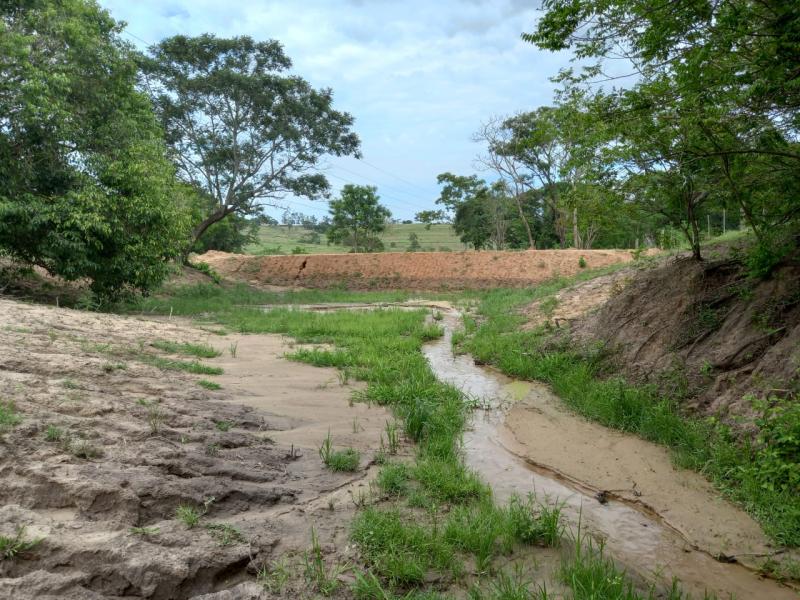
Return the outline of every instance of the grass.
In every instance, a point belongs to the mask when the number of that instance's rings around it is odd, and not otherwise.
[[[59,442],[63,440],[66,434],[64,430],[58,426],[52,425],[48,425],[45,431],[45,440],[49,442]]]
[[[240,530],[230,524],[220,523],[207,523],[204,527],[213,538],[218,542],[220,546],[225,547],[236,544],[245,543],[247,540]]]
[[[4,560],[12,560],[16,558],[20,555],[31,550],[41,542],[43,538],[27,539],[24,526],[19,526],[13,536],[0,535],[0,557]]]
[[[215,382],[203,379],[197,382],[200,386],[206,389],[214,391],[219,390],[223,387],[221,385]]]
[[[227,432],[233,427],[234,423],[232,421],[222,420],[220,421],[216,421],[215,424],[216,429],[222,432]]]
[[[149,537],[155,535],[157,535],[160,531],[158,527],[130,527],[129,531],[132,535],[136,535],[142,537]]]
[[[197,525],[202,517],[206,515],[211,505],[214,501],[214,498],[210,498],[204,501],[203,507],[199,507],[188,504],[180,504],[176,509],[176,518],[182,522],[183,522],[187,529],[191,529]]]
[[[22,420],[22,418],[17,411],[13,402],[6,402],[0,401],[0,434],[18,425]]]
[[[469,352],[480,362],[493,365],[514,378],[543,381],[549,384],[564,403],[578,413],[606,426],[638,435],[650,441],[669,447],[678,466],[697,470],[706,476],[728,497],[737,502],[761,523],[766,533],[778,543],[791,546],[800,545],[800,467],[795,459],[800,449],[800,408],[773,399],[760,422],[763,443],[754,445],[735,439],[728,428],[716,421],[692,418],[681,413],[678,397],[663,397],[653,386],[634,386],[610,372],[606,355],[598,349],[576,347],[567,339],[557,337],[546,327],[524,332],[520,326],[524,320],[517,309],[536,300],[545,300],[570,282],[557,279],[532,290],[497,290],[486,293],[479,307],[480,325],[472,318],[465,318],[466,336],[460,339],[460,350]],[[583,272],[576,279],[583,279],[597,273]]]
[[[329,596],[337,590],[340,584],[338,579],[341,574],[346,568],[339,565],[333,565],[330,569],[326,565],[318,537],[313,526],[311,531],[312,541],[312,547],[304,555],[306,581],[317,591],[324,596]]]
[[[327,437],[323,441],[319,449],[319,455],[326,467],[335,472],[354,472],[358,470],[360,459],[360,455],[358,451],[352,448],[348,448],[341,450],[334,450],[329,430]]]
[[[141,361],[164,370],[169,370],[182,371],[195,374],[212,375],[219,375],[224,372],[222,368],[213,366],[206,365],[195,360],[191,361],[176,360],[142,353],[139,357]]]
[[[174,354],[180,354],[188,356],[194,356],[198,358],[215,358],[223,354],[209,345],[205,344],[183,343],[179,343],[167,340],[157,340],[151,343],[151,346],[166,352]]]

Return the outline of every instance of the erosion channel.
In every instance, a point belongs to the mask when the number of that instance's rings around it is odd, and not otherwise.
[[[747,556],[723,554],[718,548],[721,543],[765,552],[763,536],[745,513],[719,498],[699,475],[678,470],[671,466],[666,451],[643,440],[603,429],[552,405],[552,395],[544,386],[511,380],[498,373],[476,366],[471,356],[454,356],[451,341],[453,331],[460,326],[460,313],[451,309],[443,314],[444,337],[424,346],[424,352],[437,377],[458,387],[480,407],[474,411],[472,425],[464,436],[465,461],[490,484],[497,499],[504,500],[513,494],[524,495],[535,493],[538,497],[563,503],[563,512],[570,526],[603,541],[608,552],[630,572],[650,580],[655,577],[666,586],[674,578],[679,579],[685,591],[702,598],[705,591],[716,593],[718,597],[788,599],[797,598],[796,592],[774,581],[762,578],[753,570],[733,560],[747,564]],[[676,507],[677,518],[675,522],[649,505],[649,489],[609,490],[590,480],[580,480],[569,467],[549,465],[520,440],[555,436],[562,448],[597,443],[595,459],[600,460],[610,437],[629,454],[626,475],[635,477],[638,460],[643,480],[654,479],[660,496],[674,492],[673,503],[687,502],[691,507],[685,512],[703,511],[710,522],[699,524],[700,535],[706,529],[716,532],[724,541],[696,539],[698,531],[691,529],[693,522]],[[515,421],[521,409],[533,413],[540,418],[526,421],[524,436],[519,433],[520,423]],[[584,461],[580,451],[570,457],[568,449],[563,462]],[[569,438],[577,434],[596,436],[594,440]],[[603,464],[600,468],[612,473],[617,465]],[[751,535],[742,541],[742,531]],[[552,430],[554,424],[560,425],[558,432]]]

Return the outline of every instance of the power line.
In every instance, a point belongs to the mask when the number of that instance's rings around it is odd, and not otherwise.
[[[429,207],[418,205],[414,203],[391,196],[386,195],[382,193],[382,198],[413,208],[425,210]],[[332,177],[346,183],[352,183],[349,180],[339,176],[332,173],[326,173],[326,176]]]
[[[405,179],[404,179],[370,163],[363,159],[356,159],[358,160],[378,171],[379,171],[411,186],[427,193],[429,192],[423,189],[422,187]]]

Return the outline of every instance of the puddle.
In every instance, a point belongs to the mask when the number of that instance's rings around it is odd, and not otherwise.
[[[738,564],[724,563],[697,549],[680,533],[658,516],[635,504],[612,499],[603,504],[596,499],[594,489],[564,475],[539,467],[514,448],[515,442],[505,426],[507,408],[536,391],[532,383],[513,381],[475,365],[470,356],[454,356],[451,347],[452,331],[460,326],[459,313],[449,310],[441,323],[445,328],[445,337],[425,345],[423,351],[437,377],[460,388],[466,395],[479,401],[485,409],[475,411],[471,427],[464,435],[465,459],[468,466],[478,472],[491,486],[497,499],[503,502],[513,494],[524,496],[531,493],[564,503],[563,513],[574,530],[580,524],[583,530],[604,541],[608,553],[624,568],[643,577],[660,581],[666,588],[674,577],[679,579],[685,591],[701,599],[705,591],[716,593],[719,598],[758,599],[798,599],[796,592],[771,580],[761,578],[754,572]],[[709,505],[706,510],[713,511],[716,507]],[[665,479],[674,473],[663,473]]]

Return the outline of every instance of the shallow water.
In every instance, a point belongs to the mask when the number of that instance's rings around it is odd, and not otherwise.
[[[459,313],[449,310],[441,323],[445,329],[445,337],[425,345],[423,351],[437,377],[460,388],[467,396],[476,400],[483,409],[475,410],[470,429],[464,433],[465,462],[490,484],[497,499],[503,501],[514,494],[525,496],[529,493],[563,503],[563,514],[574,530],[580,525],[582,531],[603,540],[608,553],[624,568],[650,580],[654,578],[666,588],[674,577],[679,579],[684,590],[701,599],[705,591],[714,592],[719,598],[758,599],[798,599],[796,592],[771,580],[766,580],[741,565],[719,562],[704,552],[697,550],[658,516],[632,504],[614,500],[601,504],[587,487],[583,489],[577,481],[559,481],[559,475],[530,463],[530,459],[515,453],[505,429],[505,407],[536,390],[530,384],[511,380],[475,365],[471,357],[453,355],[451,343],[452,331],[460,326]]]

